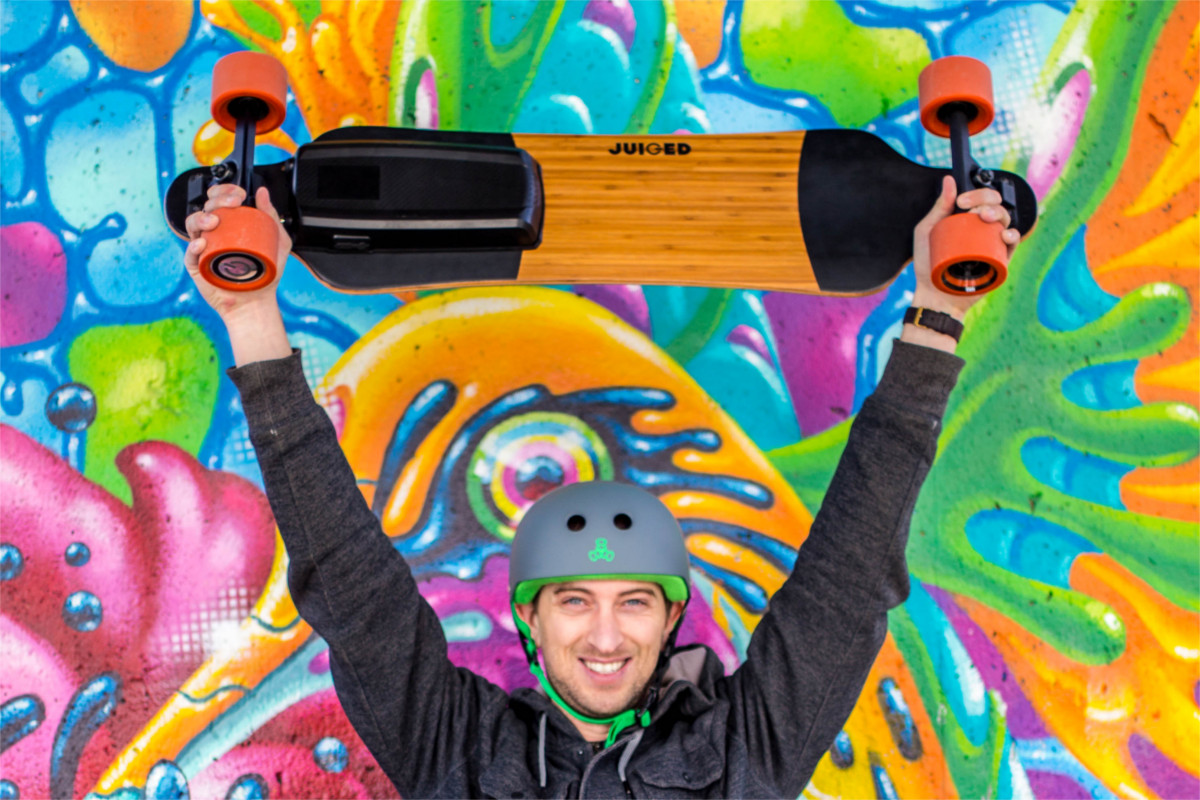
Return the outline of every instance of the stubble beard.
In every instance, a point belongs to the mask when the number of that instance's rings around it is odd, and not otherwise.
[[[546,669],[546,676],[550,684],[569,707],[578,713],[591,718],[600,719],[615,716],[628,709],[634,707],[635,702],[644,695],[649,684],[647,680],[634,687],[623,701],[619,708],[611,711],[601,711],[589,706],[587,702],[571,684],[557,679],[552,669]]]

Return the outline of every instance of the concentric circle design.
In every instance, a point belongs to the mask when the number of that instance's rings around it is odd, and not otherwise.
[[[533,412],[512,417],[485,434],[470,461],[467,478],[467,491],[474,514],[482,526],[498,538],[511,541],[517,524],[527,508],[543,495],[560,486],[583,481],[612,479],[614,473],[612,459],[605,443],[596,431],[580,418],[566,414],[549,412]]]

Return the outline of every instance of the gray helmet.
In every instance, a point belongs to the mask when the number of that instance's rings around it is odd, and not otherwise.
[[[514,603],[530,603],[544,584],[573,580],[607,578],[655,582],[661,586],[668,601],[687,601],[690,595],[689,562],[680,526],[671,512],[656,496],[634,485],[604,481],[591,481],[567,485],[549,492],[530,507],[518,525],[511,547],[509,574],[510,595]]]
[[[548,584],[581,579],[638,580],[659,583],[668,602],[690,600],[689,561],[680,526],[673,515],[656,496],[636,486],[608,481],[589,481],[556,488],[533,504],[518,524],[510,550],[509,581],[513,619],[533,673],[547,694],[572,716],[589,723],[610,724],[606,745],[611,745],[622,730],[633,725],[648,726],[659,679],[666,668],[682,618],[675,625],[662,652],[642,706],[605,718],[592,718],[572,709],[553,687],[538,662],[536,648],[527,626],[517,614],[516,605],[532,602],[540,588]]]

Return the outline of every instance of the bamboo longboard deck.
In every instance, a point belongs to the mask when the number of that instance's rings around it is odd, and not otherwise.
[[[504,135],[350,127],[329,132],[303,148],[290,161],[254,168],[293,237],[294,252],[324,283],[339,291],[366,292],[502,283],[624,283],[715,286],[848,295],[875,292],[894,280],[911,257],[912,229],[934,203],[946,171],[912,163],[871,133],[844,130],[696,136]],[[164,209],[171,228],[184,236],[184,218],[200,204],[212,175],[205,167],[179,175],[168,192]],[[1021,177],[995,171],[1013,182],[1016,226],[1024,234],[1037,218],[1034,194]]]

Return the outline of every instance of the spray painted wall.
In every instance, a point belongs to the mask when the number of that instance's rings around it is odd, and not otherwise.
[[[968,363],[950,405],[940,453],[916,512],[909,551],[913,584],[854,713],[805,794],[815,797],[1194,797],[1200,794],[1200,643],[1198,535],[1198,4],[1039,1],[1035,3],[646,0],[334,3],[330,0],[126,2],[28,0],[0,5],[3,488],[0,557],[0,797],[355,797],[396,795],[339,711],[324,645],[297,616],[284,586],[284,559],[230,381],[228,339],[180,269],[182,246],[160,221],[159,198],[178,171],[224,157],[233,139],[208,118],[210,68],[221,54],[253,47],[284,61],[295,97],[284,128],[265,137],[259,161],[277,160],[335,125],[372,124],[531,132],[742,132],[821,127],[865,127],[916,161],[948,164],[946,144],[923,133],[916,118],[915,76],[932,57],[959,53],[985,59],[994,72],[999,117],[976,145],[981,161],[1026,173],[1044,202],[1041,222],[1019,251],[1008,286],[973,309],[960,351]],[[806,534],[858,406],[876,383],[912,287],[909,274],[884,293],[858,300],[631,286],[445,292],[428,297],[335,295],[293,262],[280,289],[287,326],[382,524],[411,561],[448,634],[453,658],[509,688],[529,683],[505,603],[506,545],[519,513],[549,486],[592,477],[621,477],[697,503],[687,532],[698,596],[682,639],[710,643],[731,668]],[[383,445],[393,440],[403,471],[384,469]],[[718,501],[711,476],[727,476]]]

